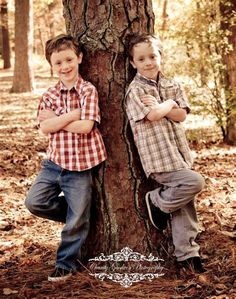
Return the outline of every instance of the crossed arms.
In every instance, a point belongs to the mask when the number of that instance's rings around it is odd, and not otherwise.
[[[76,109],[67,113],[57,116],[53,111],[48,109],[44,109],[39,111],[38,119],[39,119],[41,131],[45,134],[54,133],[58,131],[63,130],[73,133],[87,134],[90,133],[93,128],[94,124],[94,120],[80,120],[80,110]],[[144,95],[141,99],[144,105],[151,107],[151,110],[146,117],[149,121],[157,121],[165,117],[174,121],[181,122],[185,120],[187,113],[185,109],[179,107],[175,101],[170,99],[160,104],[156,102],[156,98],[150,95]]]
[[[48,109],[44,109],[39,111],[38,119],[39,119],[41,131],[45,134],[52,133],[54,133],[58,131],[63,130],[73,133],[87,134],[90,133],[93,128],[94,124],[94,120],[80,120],[80,110],[76,109],[67,113],[57,116],[53,111]]]
[[[144,105],[151,107],[151,111],[147,114],[146,118],[151,121],[157,121],[165,117],[174,121],[181,122],[182,122],[186,119],[187,113],[185,109],[181,108],[179,108],[178,104],[173,100],[170,99],[160,104],[158,103],[157,102],[155,97],[150,95],[146,95],[142,97],[141,96],[141,100]]]

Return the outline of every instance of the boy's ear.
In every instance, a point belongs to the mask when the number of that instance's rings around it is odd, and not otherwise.
[[[134,69],[136,69],[136,66],[134,62],[132,61],[130,61],[130,62]]]
[[[78,64],[81,64],[83,56],[83,53],[81,51],[78,57],[77,56],[78,62]]]

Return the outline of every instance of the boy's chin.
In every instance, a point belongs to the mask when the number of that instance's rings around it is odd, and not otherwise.
[[[75,84],[78,79],[78,76],[74,77],[71,77],[71,79],[68,75],[68,78],[65,77],[63,78],[64,77],[60,78],[60,79],[63,84],[67,86],[67,85],[71,85]]]
[[[147,79],[151,80],[155,80],[153,81],[157,80],[158,73],[154,73],[156,74],[149,74],[145,76],[146,75],[144,75]]]
[[[146,72],[141,73],[141,75],[142,75],[148,79],[152,80],[156,80],[159,72],[159,69],[158,71],[154,70],[156,71]]]
[[[78,79],[78,77],[76,78],[71,79],[73,80],[67,80],[60,78],[62,79],[60,79],[64,86],[68,88],[72,88],[74,86]]]

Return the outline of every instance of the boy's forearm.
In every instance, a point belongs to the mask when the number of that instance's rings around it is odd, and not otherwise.
[[[158,121],[167,115],[173,108],[175,104],[174,105],[174,101],[170,100],[168,100],[160,104],[155,108],[154,108],[148,113],[147,118],[148,120],[153,121]]]
[[[73,114],[67,113],[62,115],[49,118],[44,120],[40,123],[40,127],[41,131],[45,134],[50,133],[54,133],[62,129],[74,120]]]
[[[177,122],[182,122],[186,119],[187,113],[186,109],[180,108],[173,108],[171,111],[166,114],[166,116],[167,118]]]
[[[94,121],[90,120],[78,120],[70,123],[63,128],[63,130],[73,133],[84,134],[89,134],[92,130],[94,125]]]

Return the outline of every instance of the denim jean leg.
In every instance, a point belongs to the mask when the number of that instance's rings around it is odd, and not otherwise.
[[[91,201],[92,180],[91,175],[91,170],[80,172],[64,171],[61,176],[61,180],[60,184],[68,204],[68,210],[66,222],[61,234],[61,242],[57,251],[57,255],[56,266],[67,269],[76,269],[78,264],[76,260],[80,258],[80,253],[81,247],[85,240],[88,234],[89,228],[90,209]]]
[[[52,162],[48,160],[44,160],[42,163],[42,168],[37,177],[35,181],[31,187],[25,200],[25,204],[31,213],[37,216],[48,219],[61,222],[65,222],[68,207],[66,202],[64,196],[59,196],[61,189],[59,184],[58,179],[62,170],[61,167]]]

